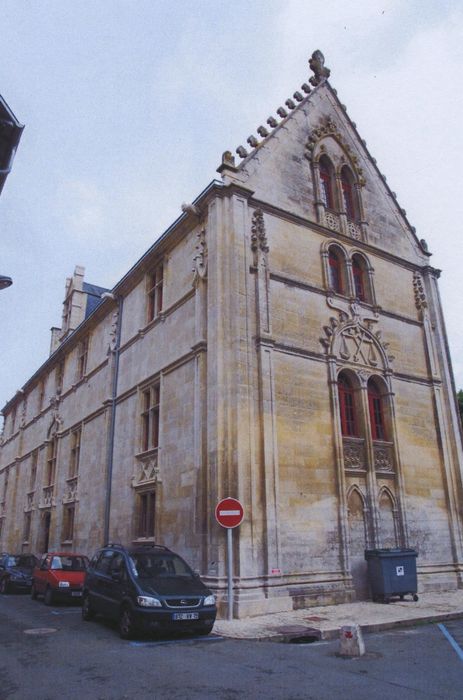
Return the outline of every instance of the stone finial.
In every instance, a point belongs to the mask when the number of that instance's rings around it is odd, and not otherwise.
[[[231,167],[235,167],[235,159],[231,151],[227,150],[222,155],[222,165],[230,166]]]
[[[267,125],[268,123],[271,128],[274,128],[278,126],[278,122],[274,117],[270,116],[267,120]]]
[[[255,136],[251,135],[247,138],[247,142],[252,148],[256,148],[257,147],[259,142],[258,141]]]
[[[236,152],[239,156],[241,158],[245,158],[248,156],[248,152],[247,151],[244,147],[240,145],[236,150]]]
[[[330,69],[324,66],[325,60],[324,56],[320,50],[315,50],[309,60],[309,66],[314,74],[309,81],[311,85],[316,86],[325,80],[330,76]]]

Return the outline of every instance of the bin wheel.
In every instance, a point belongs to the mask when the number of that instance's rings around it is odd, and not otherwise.
[[[416,603],[419,599],[419,598],[417,594],[415,594],[413,595],[413,599]]]

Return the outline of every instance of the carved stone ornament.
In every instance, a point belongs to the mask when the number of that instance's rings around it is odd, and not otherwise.
[[[354,441],[344,438],[343,441],[343,446],[344,466],[346,470],[365,470],[365,463],[364,446],[363,442]]]
[[[330,116],[321,125],[312,129],[308,142],[306,144],[306,156],[309,160],[313,159],[314,152],[318,143],[323,139],[327,137],[331,137],[335,139],[348,157],[348,161],[344,159],[345,163],[349,162],[355,173],[357,178],[358,184],[363,187],[365,184],[365,180],[363,176],[363,170],[359,165],[359,161],[358,156],[354,153],[334,122]],[[321,144],[320,150],[325,150]]]
[[[420,311],[428,307],[426,296],[424,289],[423,280],[419,272],[415,271],[413,275],[413,284],[415,300],[416,309]]]
[[[372,317],[363,314],[363,308],[355,302],[348,304],[334,301],[328,297],[327,301],[328,305],[337,310],[339,317],[330,317],[329,324],[322,327],[326,336],[319,338],[327,354],[336,357],[344,363],[350,363],[354,365],[375,368],[387,369],[394,358],[387,351],[389,344],[382,342],[380,330],[373,332],[372,325],[378,321],[377,314]]]
[[[267,254],[269,250],[262,209],[258,208],[253,214],[251,230],[251,248],[254,252],[258,252],[260,249],[263,253]]]
[[[52,419],[49,427],[47,433],[47,437],[49,438],[54,435],[60,430],[63,423],[63,419],[61,417],[59,412],[60,396],[58,393],[57,395],[50,398],[50,404],[52,408]]]
[[[207,277],[207,272],[208,254],[206,236],[206,228],[201,228],[197,235],[196,254],[193,259],[194,265],[193,270],[194,274],[193,285],[195,285],[198,281]]]
[[[160,474],[160,470],[158,458],[158,453],[149,455],[148,457],[142,457],[137,460],[135,464],[135,473],[132,480],[132,486],[136,488],[142,486],[153,485],[161,481]]]
[[[316,86],[325,80],[329,78],[330,74],[330,69],[325,66],[325,59],[323,53],[319,50],[315,50],[309,60],[309,66],[311,70],[314,74],[309,81],[311,85]]]
[[[374,449],[374,462],[376,471],[387,472],[393,472],[393,462],[392,449],[388,446],[383,446],[379,447],[375,446]]]
[[[118,319],[119,315],[118,311],[115,311],[112,316],[111,323],[111,327],[109,333],[109,341],[108,354],[116,351],[117,345],[117,341]]]

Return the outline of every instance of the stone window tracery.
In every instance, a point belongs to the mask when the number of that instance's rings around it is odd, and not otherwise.
[[[163,296],[164,274],[164,266],[160,262],[148,276],[147,289],[147,321],[149,322],[155,319],[160,313],[163,307]]]

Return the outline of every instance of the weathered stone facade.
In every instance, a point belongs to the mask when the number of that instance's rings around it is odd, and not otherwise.
[[[317,53],[311,59],[313,89],[305,84],[267,121],[249,141],[250,152],[239,146],[240,164],[226,151],[219,169],[223,183],[212,183],[76,328],[54,330],[53,354],[4,409],[5,420],[0,469],[0,549],[41,551],[48,545],[90,552],[105,541],[160,541],[184,555],[225,601],[226,595],[225,533],[214,521],[214,505],[225,495],[240,498],[246,516],[234,538],[235,615],[244,615],[366,596],[364,548],[382,546],[417,547],[420,589],[450,589],[462,585],[463,557],[461,509],[461,438],[437,280],[425,243],[419,241],[327,79],[329,72]],[[82,300],[83,286],[68,280],[66,299],[77,286]]]

